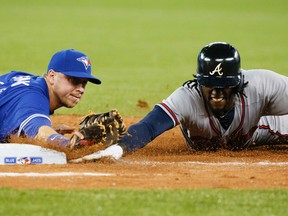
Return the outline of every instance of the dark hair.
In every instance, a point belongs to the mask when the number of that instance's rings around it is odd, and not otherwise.
[[[199,85],[196,75],[193,75],[194,79],[186,81],[187,82],[184,82],[182,86],[185,86],[186,84],[187,87],[192,89],[195,88],[201,98],[201,96],[199,86]],[[245,96],[245,94],[243,92],[245,87],[246,88],[248,85],[248,80],[246,83],[244,79],[244,74],[242,78],[242,83],[241,83],[237,86],[233,88],[233,93],[235,94],[239,93]]]

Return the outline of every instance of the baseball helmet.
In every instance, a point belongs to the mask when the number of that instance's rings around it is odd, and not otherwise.
[[[205,46],[200,52],[198,56],[198,61],[197,72],[196,77],[199,85],[208,87],[221,88],[233,88],[238,86],[242,83],[243,79],[241,72],[240,65],[240,57],[239,53],[236,48],[229,44],[224,42],[214,42]]]

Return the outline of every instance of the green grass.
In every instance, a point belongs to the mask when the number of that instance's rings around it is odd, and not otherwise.
[[[287,0],[254,0],[232,1],[168,0],[141,0],[137,1],[129,0],[61,0],[45,0],[41,1],[31,0],[11,0],[1,2],[0,13],[1,24],[0,35],[0,60],[1,64],[0,73],[4,73],[12,70],[21,70],[41,75],[45,72],[50,57],[58,50],[69,48],[78,49],[88,54],[92,61],[93,73],[103,81],[101,86],[90,85],[82,102],[75,109],[59,109],[56,113],[72,113],[85,114],[90,110],[101,112],[113,108],[119,109],[120,113],[126,116],[143,116],[157,103],[165,98],[184,82],[191,78],[196,69],[196,62],[197,54],[203,46],[212,41],[226,41],[231,43],[239,49],[242,59],[242,68],[264,68],[287,74],[288,66],[286,62],[288,30],[287,26],[288,16],[286,12],[288,5]],[[144,100],[148,102],[150,108],[144,109],[137,106],[138,100]]]
[[[205,190],[83,190],[79,191],[73,190],[28,190],[0,189],[0,214],[3,215],[112,215],[119,215],[132,216],[137,215],[141,216],[176,215],[210,216],[214,215],[221,216],[274,216],[287,215],[288,207],[287,208],[288,194],[288,190],[227,190],[223,189]]]

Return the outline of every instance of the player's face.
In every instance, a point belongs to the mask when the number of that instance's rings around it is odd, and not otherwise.
[[[85,91],[85,88],[88,81],[87,79],[78,78],[67,76],[61,73],[56,73],[55,77],[54,90],[55,95],[58,99],[59,103],[60,106],[64,106],[70,108],[74,107],[81,99]]]
[[[208,106],[215,116],[221,116],[225,114],[230,110],[231,110],[234,105],[234,101],[235,95],[232,88],[217,88],[207,87],[201,86],[201,88],[204,99]]]

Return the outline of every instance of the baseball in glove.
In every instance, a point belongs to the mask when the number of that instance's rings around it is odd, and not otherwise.
[[[68,148],[71,149],[80,148],[86,146],[90,146],[96,144],[100,144],[109,145],[117,143],[119,139],[123,137],[127,130],[127,129],[123,121],[123,119],[117,110],[111,110],[105,113],[93,114],[87,115],[80,123],[78,132],[82,134],[84,138],[82,139],[78,136],[76,134],[71,137],[70,144]]]

